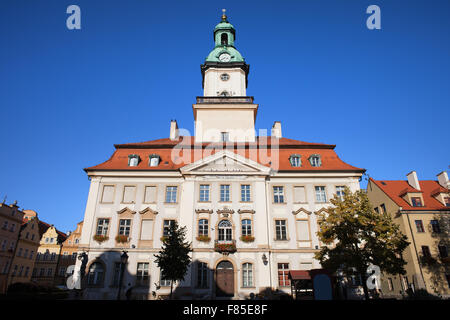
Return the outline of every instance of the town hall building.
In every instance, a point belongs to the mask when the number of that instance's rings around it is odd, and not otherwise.
[[[116,299],[119,293],[123,300],[128,292],[136,299],[157,299],[170,293],[170,282],[161,278],[154,256],[161,248],[163,239],[174,221],[187,229],[186,240],[192,243],[192,261],[184,280],[174,285],[175,297],[191,299],[218,299],[222,297],[241,299],[268,289],[291,292],[288,270],[308,270],[322,268],[314,256],[321,246],[316,234],[320,215],[330,204],[329,200],[336,194],[341,196],[346,185],[354,192],[359,189],[359,181],[365,170],[343,162],[334,151],[335,145],[300,141],[283,137],[281,122],[275,121],[270,136],[257,135],[254,127],[259,106],[246,94],[250,67],[235,46],[236,31],[224,13],[214,30],[215,46],[201,66],[203,96],[197,97],[193,109],[196,133],[192,136],[182,135],[176,121],[170,121],[169,137],[150,141],[115,145],[115,152],[106,162],[84,169],[91,180],[79,250],[87,254],[86,273],[83,289],[84,299]],[[122,278],[120,271],[121,255],[124,250],[128,256]]]

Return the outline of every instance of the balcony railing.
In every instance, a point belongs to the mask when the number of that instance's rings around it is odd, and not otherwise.
[[[227,253],[232,253],[236,252],[236,242],[235,240],[227,241],[220,240],[216,240],[215,242],[214,249],[216,252]]]
[[[254,97],[240,96],[202,96],[196,98],[197,102],[197,104],[215,104],[234,103],[232,104],[239,103],[247,104],[249,103],[253,103]]]

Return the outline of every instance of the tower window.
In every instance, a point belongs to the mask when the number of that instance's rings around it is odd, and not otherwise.
[[[221,45],[227,45],[228,43],[228,35],[226,33],[222,33],[221,36]]]
[[[224,97],[230,96],[230,95],[227,91],[223,91],[218,95]]]
[[[223,81],[225,81],[229,80],[230,76],[227,74],[225,73],[220,75],[220,79]]]

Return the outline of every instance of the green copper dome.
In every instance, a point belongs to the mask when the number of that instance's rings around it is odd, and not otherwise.
[[[239,52],[234,46],[235,36],[235,30],[233,25],[229,23],[225,14],[222,14],[222,21],[217,24],[214,29],[214,34],[215,48],[210,52],[205,61],[206,62],[228,63],[233,62],[245,62],[245,60]],[[220,60],[219,57],[224,53],[230,55],[224,60]]]

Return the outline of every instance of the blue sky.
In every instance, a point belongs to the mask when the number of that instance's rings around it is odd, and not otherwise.
[[[170,119],[176,119],[181,127],[193,131],[192,105],[202,93],[200,66],[213,47],[213,28],[220,21],[221,9],[226,8],[229,19],[236,29],[236,47],[251,66],[247,94],[253,96],[259,105],[256,128],[269,130],[275,120],[282,122],[283,136],[304,141],[336,144],[336,152],[347,163],[367,169],[367,174],[376,179],[404,179],[409,171],[416,170],[420,180],[436,179],[436,174],[449,168],[450,150],[448,146],[450,110],[450,5],[450,1],[352,0],[189,1],[99,0],[43,1],[1,0],[0,5],[0,109],[1,113],[0,202],[7,195],[7,204],[17,200],[20,208],[37,210],[41,219],[64,231],[72,230],[83,218],[89,187],[88,177],[82,169],[106,161],[114,151],[113,144],[143,141],[168,137]],[[81,30],[68,30],[66,7],[76,3],[81,9]],[[373,3],[381,8],[381,30],[368,30],[366,8]]]

